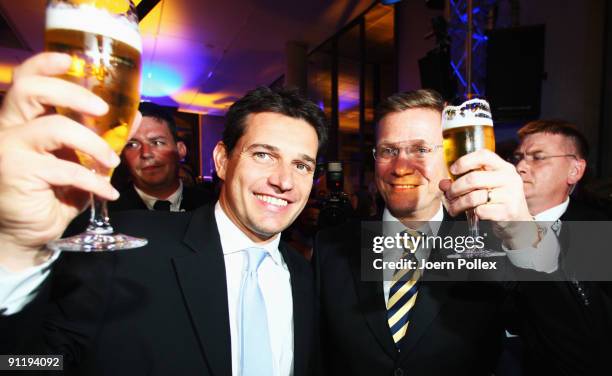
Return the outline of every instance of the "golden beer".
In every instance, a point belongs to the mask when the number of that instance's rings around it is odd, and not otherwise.
[[[442,115],[443,141],[443,145],[446,163],[449,168],[456,160],[465,155],[483,149],[488,149],[495,152],[495,140],[493,124],[489,104],[485,101],[481,99],[471,99],[458,106],[446,106]],[[449,173],[454,180],[458,177]]]
[[[465,126],[447,129],[443,131],[443,144],[445,159],[449,168],[456,160],[465,155],[478,150],[487,149],[495,152],[495,139],[493,126],[481,125]],[[456,179],[456,176],[452,176],[453,180]]]
[[[65,53],[72,56],[72,64],[68,72],[62,78],[87,88],[108,103],[110,109],[106,115],[99,117],[89,117],[66,108],[57,108],[58,113],[65,115],[86,126],[98,134],[119,154],[127,141],[129,130],[137,111],[140,97],[141,47],[140,37],[137,30],[130,28],[128,24],[118,22],[107,10],[88,5],[83,5],[66,9],[61,7],[47,9],[47,23],[45,33],[45,50]],[[80,162],[87,167],[94,169],[98,172],[110,175],[112,171],[104,170],[88,156],[77,152]]]

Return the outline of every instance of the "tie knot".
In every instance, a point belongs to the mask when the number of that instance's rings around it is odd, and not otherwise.
[[[416,249],[416,243],[419,238],[424,235],[422,233],[416,230],[410,229],[406,229],[406,230],[401,232],[400,235],[407,240],[403,245],[404,245],[404,252],[408,252],[412,253],[417,250]]]
[[[255,272],[268,254],[267,250],[262,248],[255,247],[251,247],[246,249],[247,259],[247,270],[250,272]]]
[[[157,200],[154,205],[153,208],[154,210],[159,211],[170,211],[171,203],[170,201],[162,200]]]

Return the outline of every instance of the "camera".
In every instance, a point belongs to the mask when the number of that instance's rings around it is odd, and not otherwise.
[[[342,162],[336,161],[326,163],[326,184],[328,192],[324,198],[320,201],[320,212],[318,222],[318,228],[322,229],[335,226],[343,223],[352,216],[353,210],[347,194],[343,192],[343,185],[344,179]]]

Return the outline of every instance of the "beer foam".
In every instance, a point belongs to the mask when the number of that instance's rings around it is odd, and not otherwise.
[[[458,106],[446,106],[443,111],[442,118],[442,126],[443,130],[460,127],[478,125],[489,126],[493,126],[492,118],[489,104],[484,99],[471,99]]]
[[[90,5],[82,5],[77,8],[63,4],[48,7],[46,13],[46,30],[59,29],[76,30],[105,36],[122,42],[132,47],[142,53],[142,43],[140,35],[137,29],[126,20],[118,17],[111,16],[108,12]]]

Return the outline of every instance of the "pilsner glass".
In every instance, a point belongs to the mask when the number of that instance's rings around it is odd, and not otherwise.
[[[100,135],[118,155],[126,143],[130,127],[137,113],[140,94],[141,55],[142,43],[138,28],[138,21],[133,3],[129,0],[48,0],[46,12],[45,50],[65,53],[72,56],[72,64],[68,71],[61,78],[85,87],[110,104],[108,113],[100,117],[87,116],[65,108],[57,108],[57,112],[79,122]],[[98,198],[91,194],[91,214],[89,224],[85,232],[78,235],[49,243],[49,248],[66,251],[108,251],[141,247],[147,243],[146,239],[142,239],[115,233],[109,222],[106,201]],[[110,178],[112,171],[104,168],[87,155],[77,152],[80,163],[100,174]]]
[[[443,136],[443,145],[446,163],[449,168],[456,160],[465,155],[483,149],[488,149],[495,152],[495,141],[493,125],[489,104],[484,99],[471,99],[458,106],[448,106],[444,109],[442,118]],[[469,234],[472,237],[480,236],[478,218],[473,208],[466,211]],[[503,252],[494,252],[484,249],[468,249],[460,256],[465,257],[479,257],[502,256]],[[459,177],[451,174],[453,180]]]

